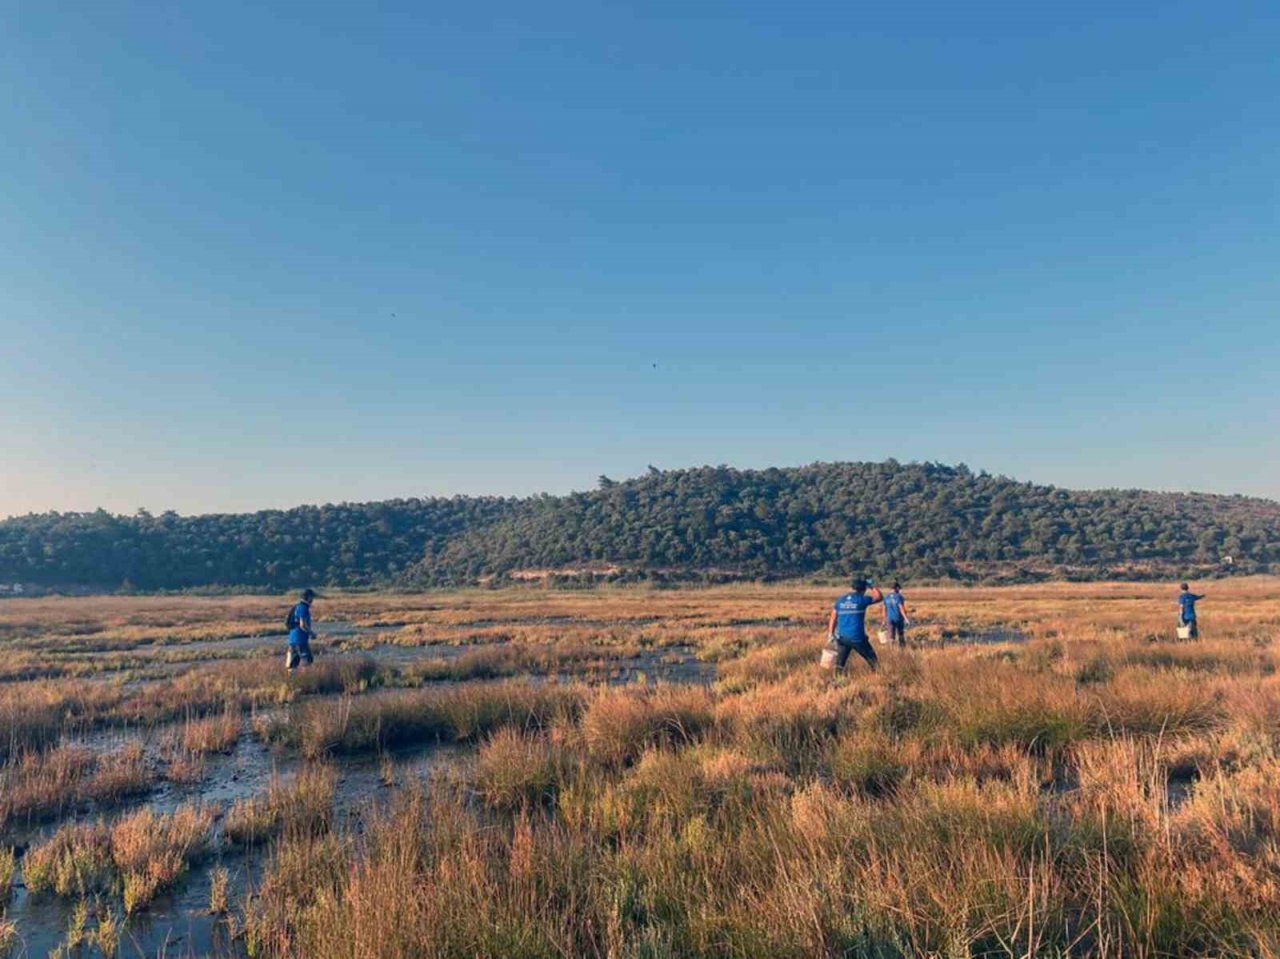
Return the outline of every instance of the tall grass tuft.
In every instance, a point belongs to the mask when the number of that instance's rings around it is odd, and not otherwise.
[[[472,779],[475,790],[482,800],[495,809],[510,812],[553,802],[568,772],[569,760],[561,747],[546,736],[508,728],[498,730],[479,748]]]
[[[0,910],[6,905],[12,893],[16,861],[15,851],[10,847],[0,847]]]
[[[662,687],[652,692],[607,691],[592,699],[581,719],[581,736],[589,755],[598,761],[616,765],[632,762],[650,747],[663,744],[687,744],[697,741],[714,723],[714,702],[710,693],[702,689]]]
[[[223,822],[223,833],[232,844],[250,846],[259,845],[279,835],[322,835],[330,829],[337,774],[330,767],[314,765],[306,767],[289,780],[273,776],[266,794],[239,800],[228,809]]]
[[[109,892],[114,880],[114,867],[111,855],[111,832],[104,822],[80,823],[63,826],[45,841],[33,846],[26,854],[23,865],[24,880],[29,890],[35,894],[50,892],[66,897],[84,897]]]
[[[145,808],[117,822],[111,830],[110,842],[111,854],[122,880],[125,913],[130,915],[147,906],[158,893],[172,886],[191,863],[202,856],[207,848],[214,816],[213,809],[187,804],[166,815]]]
[[[266,729],[269,740],[299,749],[306,758],[374,752],[401,746],[444,741],[473,742],[498,729],[508,727],[526,730],[543,730],[559,720],[575,717],[582,705],[582,692],[572,687],[505,682],[385,693],[344,699],[337,704],[302,704],[292,720]]]

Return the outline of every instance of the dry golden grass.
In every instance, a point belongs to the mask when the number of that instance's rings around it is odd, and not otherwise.
[[[143,808],[109,826],[102,821],[66,825],[29,851],[24,861],[24,878],[33,894],[52,893],[86,902],[94,896],[110,896],[120,889],[126,915],[145,908],[156,894],[172,886],[207,848],[214,810],[185,804],[169,815]]]
[[[221,753],[229,752],[236,744],[241,733],[242,721],[238,714],[229,710],[219,715],[191,721],[185,724],[181,732],[180,746],[183,751],[190,754]]]
[[[214,809],[184,804],[170,814],[158,814],[149,809],[144,809],[117,822],[111,830],[110,845],[112,858],[121,878],[125,914],[131,914],[146,907],[159,892],[172,886],[192,862],[205,853],[214,816]]]
[[[322,834],[329,830],[337,774],[328,766],[310,765],[288,780],[273,775],[267,793],[237,801],[227,811],[223,824],[224,835],[233,844],[248,846],[258,845],[281,834],[294,835]]]
[[[587,755],[602,763],[615,765],[635,761],[648,747],[665,744],[687,744],[697,741],[714,720],[714,706],[711,694],[707,690],[668,687],[650,691],[609,691],[601,693],[591,700],[580,721],[580,733]]]
[[[155,777],[145,763],[141,747],[135,743],[107,754],[95,755],[84,747],[64,746],[45,753],[29,752],[0,768],[0,827],[22,822],[31,822],[56,817],[86,802],[93,802],[102,809],[150,791]]]
[[[534,685],[518,682],[496,682],[396,691],[341,699],[336,702],[304,702],[290,712],[258,724],[255,731],[264,741],[298,750],[306,758],[382,751],[394,747],[437,742],[474,742],[494,730],[508,726],[528,730],[543,729],[559,719],[574,714],[580,707],[584,692],[572,686]]]
[[[114,881],[110,844],[110,829],[101,821],[94,823],[77,823],[62,827],[44,842],[31,848],[26,854],[23,864],[24,881],[33,894],[52,892],[62,896],[83,898],[109,891]]]
[[[16,859],[13,848],[0,848],[0,909],[7,904],[12,893]]]
[[[533,807],[552,802],[566,774],[564,757],[559,744],[542,735],[506,728],[497,731],[479,747],[471,779],[474,789],[483,802],[495,809],[511,812],[525,807]]]
[[[1280,607],[1274,581],[1222,584],[1241,595],[1205,612],[1206,640],[1188,646],[1148,642],[1172,632],[1171,590],[1145,586],[1027,587],[982,594],[945,588],[911,595],[929,649],[887,655],[878,675],[857,670],[835,682],[815,669],[823,611],[815,591],[731,589],[678,597],[670,624],[637,623],[638,606],[665,608],[665,597],[627,596],[617,630],[654,643],[677,637],[720,665],[717,689],[599,690],[540,735],[506,728],[483,743],[461,793],[437,781],[373,827],[362,850],[333,841],[283,849],[246,920],[262,955],[504,954],[630,956],[1272,955],[1280,946],[1280,836],[1274,783],[1280,770],[1280,691],[1269,634]],[[418,616],[415,629],[497,628],[474,598]],[[618,605],[617,596],[555,597],[544,616],[578,615]],[[976,646],[944,641],[995,629],[1018,630],[1030,641]],[[289,904],[282,895],[297,870],[316,870],[311,894]],[[504,616],[523,603],[498,598]]]
[[[330,598],[321,614],[375,625],[385,633],[352,644],[489,643],[446,664],[394,672],[350,660],[288,680],[253,658],[197,665],[110,697],[77,680],[23,682],[46,711],[8,741],[52,759],[69,710],[81,725],[180,720],[174,740],[182,754],[225,748],[246,709],[272,706],[253,723],[261,738],[303,758],[377,752],[399,745],[440,741],[475,744],[475,754],[424,787],[405,776],[394,804],[355,836],[333,820],[334,771],[314,766],[229,810],[223,832],[235,844],[267,844],[267,872],[235,922],[252,956],[370,959],[385,956],[811,957],[860,956],[1280,956],[1280,681],[1273,635],[1280,624],[1280,579],[1248,579],[1201,585],[1204,640],[1180,645],[1171,641],[1176,585],[1102,584],[908,590],[918,649],[885,649],[878,674],[855,662],[842,678],[820,672],[816,664],[834,588],[743,586],[667,593],[645,589],[560,593],[539,589]],[[129,641],[133,630],[213,635],[277,610],[278,598],[109,603],[99,614],[73,601],[0,616],[0,633],[32,642],[41,627],[63,644]],[[89,825],[31,851],[41,883],[89,896],[122,879],[110,834]],[[612,657],[689,647],[717,670],[713,688],[594,685]],[[581,682],[487,681],[520,672],[573,674]],[[158,852],[138,857],[169,877],[174,859]],[[136,879],[131,902],[146,901],[149,880]],[[423,689],[378,690],[378,686],[434,681]],[[13,758],[0,775],[11,776],[29,760]]]
[[[168,781],[176,784],[189,786],[201,782],[205,776],[206,768],[205,755],[198,753],[175,753],[170,755],[168,762],[164,770],[164,778]]]

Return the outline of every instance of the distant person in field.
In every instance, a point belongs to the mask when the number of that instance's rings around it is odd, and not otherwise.
[[[286,664],[288,672],[292,673],[301,662],[309,666],[313,663],[313,656],[309,642],[315,637],[312,625],[311,606],[316,594],[309,588],[302,593],[300,601],[294,606],[288,617],[289,634]]]
[[[1181,592],[1178,599],[1179,607],[1179,625],[1190,628],[1190,636],[1194,639],[1199,637],[1196,610],[1197,601],[1204,599],[1204,595],[1191,593],[1188,583],[1181,583]]]
[[[852,592],[843,595],[836,600],[829,619],[829,638],[837,644],[837,653],[834,665],[837,671],[843,671],[851,652],[856,652],[867,661],[873,671],[878,668],[877,656],[866,634],[866,611],[869,607],[884,601],[883,593],[868,580],[859,578],[852,581]]]
[[[900,583],[895,581],[889,594],[884,596],[885,624],[891,640],[896,640],[899,647],[906,647],[905,629],[908,622],[905,598],[902,594]]]

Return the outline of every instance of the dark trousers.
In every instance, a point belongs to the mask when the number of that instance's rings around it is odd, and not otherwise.
[[[891,640],[896,640],[899,646],[905,646],[905,621],[886,620],[886,629],[889,634]]]
[[[860,640],[850,640],[842,638],[837,638],[837,645],[838,649],[834,666],[838,670],[843,670],[851,653],[856,651],[870,666],[875,671],[878,667],[878,660],[874,649],[868,640],[864,637]]]

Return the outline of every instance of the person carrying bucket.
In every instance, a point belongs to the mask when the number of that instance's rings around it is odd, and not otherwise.
[[[311,604],[316,595],[312,589],[308,588],[302,593],[300,601],[290,610],[286,622],[289,632],[288,647],[286,655],[286,668],[289,673],[294,672],[300,662],[310,666],[313,662],[313,655],[309,645],[314,636],[311,617]]]
[[[908,623],[906,602],[901,592],[901,583],[894,581],[891,592],[884,597],[885,627],[890,641],[896,640],[899,647],[906,647],[905,628]]]
[[[878,667],[878,659],[866,633],[866,610],[871,606],[884,601],[883,593],[868,580],[859,578],[852,581],[852,592],[843,595],[836,600],[830,615],[828,626],[829,643],[822,661],[838,671],[843,671],[851,652],[857,652],[869,665],[874,672]]]
[[[1181,592],[1178,599],[1179,609],[1179,638],[1197,639],[1199,637],[1196,610],[1196,602],[1205,598],[1205,595],[1190,593],[1189,584],[1184,582],[1181,586]]]

